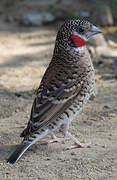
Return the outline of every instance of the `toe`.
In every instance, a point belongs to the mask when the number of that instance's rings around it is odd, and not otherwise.
[[[83,143],[77,143],[79,144],[76,143],[71,146],[66,147],[65,150],[69,150],[77,148],[87,148],[91,147],[91,142],[85,144]]]

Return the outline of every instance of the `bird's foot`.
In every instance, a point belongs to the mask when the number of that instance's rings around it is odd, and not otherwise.
[[[65,150],[69,150],[77,148],[86,148],[91,147],[91,142],[87,143],[79,143],[81,142],[77,143],[78,144],[75,143],[71,146],[66,147]]]
[[[52,139],[47,141],[47,144],[54,143],[66,143],[64,142],[69,140],[69,138],[55,138],[57,139]]]
[[[47,143],[47,144],[54,143],[58,143],[56,142],[60,143],[63,142],[61,143],[65,143],[65,141],[67,141],[71,138],[67,137],[63,138],[57,138],[52,132],[51,137],[53,139],[48,140]]]
[[[65,150],[68,150],[76,148],[86,148],[91,146],[91,142],[87,143],[82,143],[79,141],[73,136],[68,132],[67,134],[67,138],[68,137],[75,143],[73,145],[65,148]]]

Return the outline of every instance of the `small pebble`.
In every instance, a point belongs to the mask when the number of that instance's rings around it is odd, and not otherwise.
[[[107,88],[107,85],[104,83],[102,83],[101,86],[103,88]]]
[[[21,97],[23,95],[21,93],[15,92],[15,96],[17,97]]]
[[[110,113],[109,115],[108,113],[108,117],[112,118],[116,118],[116,114],[112,113]]]
[[[105,110],[106,109],[110,109],[111,108],[107,105],[104,105]]]
[[[96,163],[96,160],[93,160],[90,162],[95,163]]]
[[[75,152],[71,152],[71,156],[72,154],[73,156],[77,154]]]

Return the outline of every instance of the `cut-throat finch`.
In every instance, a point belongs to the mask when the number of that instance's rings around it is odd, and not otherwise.
[[[12,164],[16,162],[24,153],[28,148],[41,139],[48,135],[51,135],[51,140],[48,141],[48,143],[57,142],[62,142],[67,140],[71,140],[75,143],[66,149],[70,149],[80,147],[89,147],[91,143],[82,143],[77,140],[69,131],[69,127],[73,119],[75,119],[83,109],[88,100],[92,94],[94,89],[95,77],[93,65],[88,51],[86,47],[86,43],[89,38],[96,34],[101,33],[101,30],[89,22],[84,20],[68,20],[61,26],[57,34],[53,55],[50,63],[43,77],[39,87],[35,98],[32,107],[30,118],[27,126],[21,134],[21,137],[23,137],[23,141],[21,143],[11,155],[7,161]],[[54,135],[54,131],[59,128],[65,137],[62,138],[58,138]]]

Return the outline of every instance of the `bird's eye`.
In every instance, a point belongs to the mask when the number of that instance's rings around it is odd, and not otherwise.
[[[84,27],[80,26],[82,27],[79,27],[79,32],[82,33],[84,32]]]

